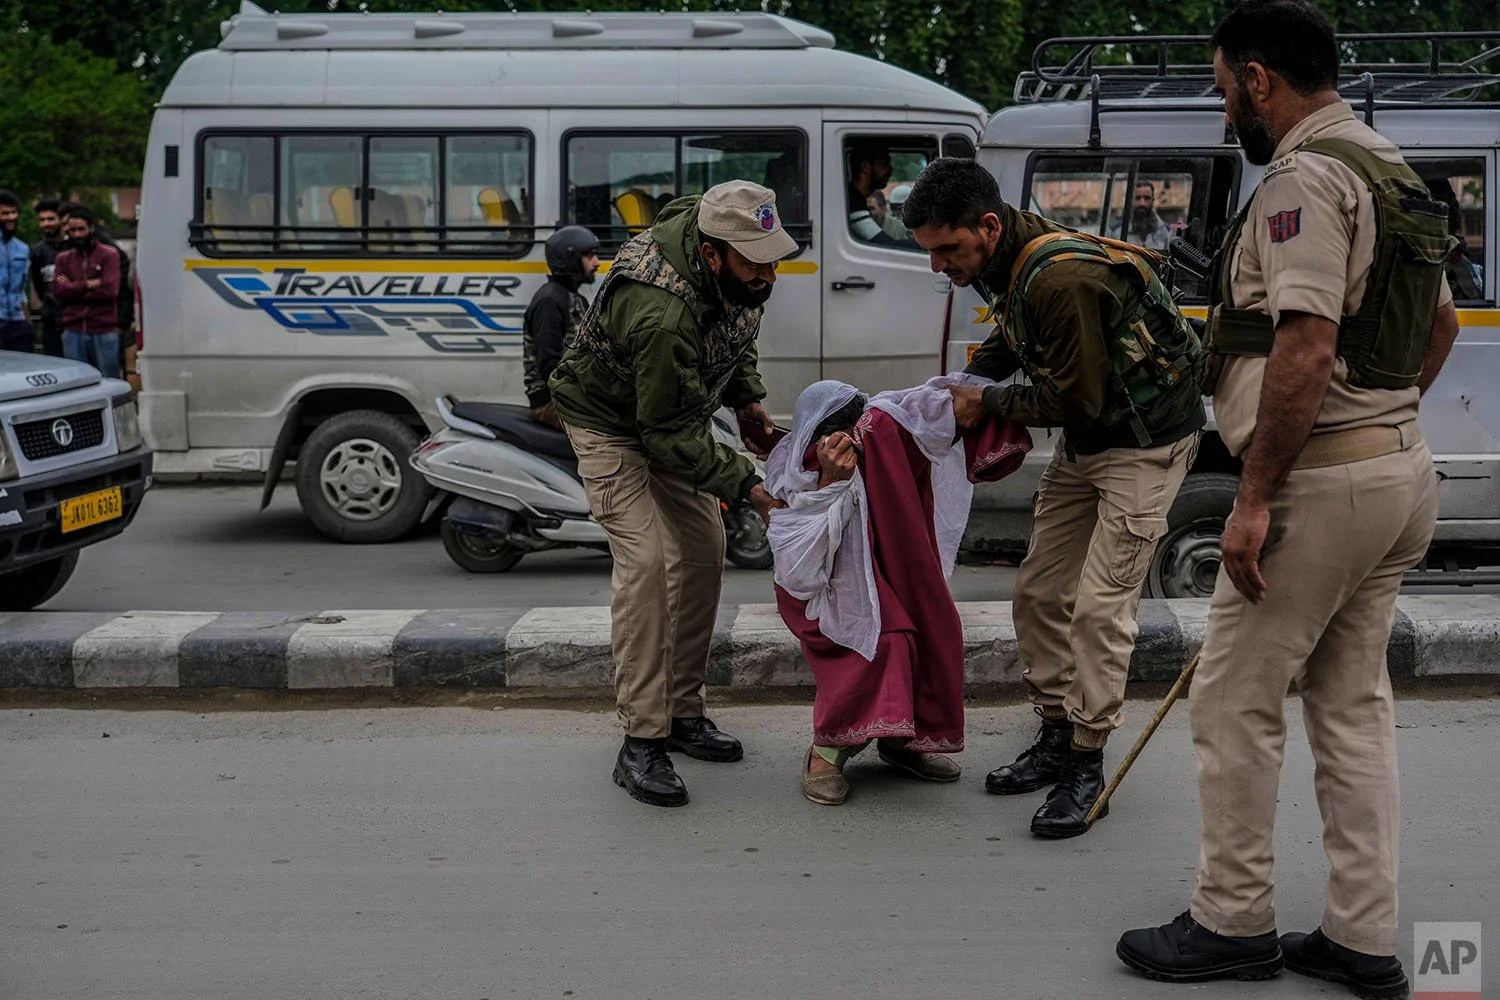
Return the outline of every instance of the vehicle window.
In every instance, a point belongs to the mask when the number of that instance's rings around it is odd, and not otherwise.
[[[851,237],[862,243],[924,254],[901,222],[900,214],[906,198],[922,170],[937,156],[938,138],[925,136],[860,135],[845,138],[843,149],[847,221]]]
[[[944,137],[942,150],[943,156],[964,159],[973,159],[976,154],[975,146],[968,136],[960,134],[951,134]]]
[[[508,242],[518,247],[530,240],[529,226],[532,218],[529,140],[519,135],[450,136],[446,141],[445,207],[450,249],[482,250],[498,242]]]
[[[600,239],[608,253],[652,225],[663,208],[676,197],[699,194],[724,181],[744,178],[776,191],[778,208],[787,231],[804,246],[810,239],[806,184],[806,143],[801,133],[790,131],[757,132],[736,131],[710,134],[586,134],[571,136],[566,143],[565,221],[589,227]]]
[[[1449,231],[1460,239],[1462,245],[1450,255],[1445,263],[1445,271],[1455,302],[1474,303],[1489,301],[1484,291],[1484,273],[1486,221],[1485,160],[1478,157],[1456,157],[1452,158],[1411,158],[1407,161],[1425,182],[1434,199],[1449,205]]]
[[[278,223],[291,230],[292,237],[308,249],[340,242],[357,242],[364,222],[362,139],[355,136],[317,136],[297,135],[281,139],[281,186]]]
[[[402,135],[298,134],[274,135],[207,135],[200,150],[200,212],[191,226],[192,244],[207,255],[264,254],[293,250],[300,253],[453,254],[513,256],[524,254],[534,242],[530,193],[531,139],[523,134]]]
[[[438,137],[378,136],[370,139],[367,208],[370,229],[369,244],[373,252],[392,252],[419,249],[434,250],[434,229],[438,224],[438,183],[439,141]]]
[[[1165,253],[1174,237],[1182,237],[1212,257],[1230,217],[1237,178],[1237,165],[1231,157],[1131,156],[1088,157],[1042,155],[1034,160],[1026,200],[1029,210],[1080,231],[1110,237]],[[1207,300],[1207,284],[1180,275],[1177,284],[1186,302]]]
[[[202,185],[203,220],[225,237],[234,237],[241,227],[266,227],[274,223],[274,139],[261,136],[215,136],[205,143]]]

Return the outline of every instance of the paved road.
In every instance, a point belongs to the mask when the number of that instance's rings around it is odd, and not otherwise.
[[[694,800],[685,810],[656,810],[632,802],[607,779],[616,732],[605,714],[476,708],[464,707],[225,713],[44,709],[0,711],[0,996],[20,1000],[350,998],[798,998],[1302,998],[1348,996],[1290,974],[1262,987],[1232,983],[1174,990],[1135,978],[1115,962],[1112,946],[1122,928],[1171,919],[1185,906],[1196,855],[1197,811],[1185,711],[1171,716],[1099,828],[1080,840],[1047,844],[1025,833],[1037,797],[998,799],[982,793],[982,774],[1029,739],[1033,717],[1021,706],[971,710],[965,780],[954,786],[919,785],[868,762],[850,767],[856,794],[838,810],[803,802],[795,779],[810,713],[807,707],[724,707],[718,720],[750,741],[741,765],[683,764]],[[1500,892],[1500,856],[1492,846],[1500,799],[1473,791],[1494,784],[1500,701],[1402,701],[1400,709],[1404,794],[1401,955],[1410,968],[1411,922],[1492,919]],[[1309,928],[1320,918],[1323,866],[1310,762],[1293,703],[1277,850],[1282,929]],[[1133,702],[1114,762],[1149,712],[1149,703]],[[1500,962],[1487,961],[1488,985],[1500,988]]]
[[[399,543],[376,546],[340,545],[318,535],[300,512],[291,486],[283,484],[267,511],[259,512],[260,487],[160,485],[149,493],[135,523],[121,536],[84,551],[75,578],[45,608],[70,611],[176,610],[207,611],[452,608],[608,605],[610,598],[610,562],[604,553],[566,551],[530,556],[509,574],[469,574],[451,562],[434,530]],[[1015,571],[1008,567],[963,567],[956,571],[952,585],[959,600],[1009,600]],[[727,569],[723,604],[772,602],[770,572]]]

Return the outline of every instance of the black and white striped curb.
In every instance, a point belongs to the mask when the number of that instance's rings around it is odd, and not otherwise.
[[[311,615],[273,612],[0,613],[0,688],[100,688],[139,687],[312,689],[456,687],[576,690],[607,687],[612,675],[609,608],[596,607],[522,609],[422,610],[333,610]],[[1395,678],[1500,674],[1500,595],[1402,597],[1388,648],[1388,668]],[[813,677],[772,604],[721,608],[710,662],[709,685],[732,688],[811,688]],[[1131,665],[1132,680],[1171,680],[1203,642],[1208,601],[1145,601],[1139,613],[1140,632]],[[975,688],[1020,684],[1022,671],[1009,602],[960,604],[967,646],[967,682]]]

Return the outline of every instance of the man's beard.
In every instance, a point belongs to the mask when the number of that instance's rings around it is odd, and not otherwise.
[[[726,263],[717,276],[718,287],[725,301],[736,306],[746,308],[755,308],[763,305],[770,297],[773,287],[770,283],[765,283],[759,288],[752,288],[749,283],[741,280],[730,271]]]
[[[1253,165],[1265,166],[1271,163],[1275,156],[1277,142],[1271,131],[1270,122],[1252,108],[1244,90],[1240,89],[1236,92],[1234,126],[1246,159]]]
[[[7,220],[0,223],[0,234],[7,240],[15,236],[18,229],[18,220]]]
[[[1137,232],[1145,232],[1151,228],[1151,220],[1155,210],[1148,208],[1134,208],[1132,215],[1132,219],[1134,227]]]

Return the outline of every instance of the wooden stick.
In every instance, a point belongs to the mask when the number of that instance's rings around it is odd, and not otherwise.
[[[1115,773],[1111,780],[1087,815],[1085,823],[1092,825],[1109,801],[1129,770],[1186,686],[1197,667],[1201,654],[1201,650],[1190,661],[1180,674],[1153,717]]]

